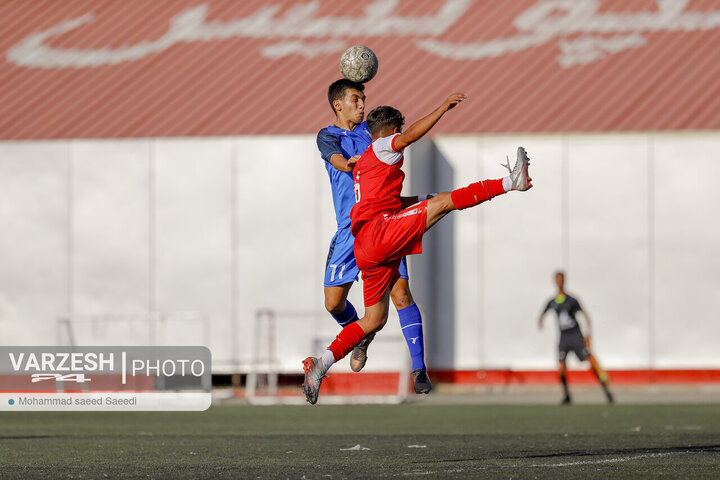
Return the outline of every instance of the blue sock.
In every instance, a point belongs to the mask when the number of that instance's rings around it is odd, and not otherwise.
[[[351,301],[346,301],[346,309],[342,313],[337,315],[331,314],[333,317],[342,328],[358,320],[359,318],[356,311],[354,307],[350,302]]]
[[[412,361],[412,370],[421,369],[426,369],[424,361],[424,349],[422,323],[422,319],[420,311],[416,304],[413,304],[398,311],[399,319],[401,328],[409,349]]]

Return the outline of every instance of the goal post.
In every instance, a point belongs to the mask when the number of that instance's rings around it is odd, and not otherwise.
[[[61,346],[81,346],[85,345],[102,346],[116,346],[120,345],[135,346],[157,346],[198,345],[209,346],[210,334],[210,322],[208,317],[202,313],[189,311],[185,312],[160,311],[156,312],[121,313],[78,313],[61,315],[56,320],[56,345]]]
[[[301,361],[306,357],[319,355],[339,331],[340,327],[327,319],[327,312],[291,310],[260,309],[255,313],[251,361],[247,373],[245,397],[250,404],[258,405],[305,404],[305,398],[298,384],[285,388],[280,386],[278,380],[280,375],[302,375]],[[362,372],[355,373],[350,370],[347,359],[334,365],[323,383],[318,404],[400,404],[409,398],[410,384],[410,360],[407,346],[398,325],[395,332],[389,325],[375,337],[370,347],[368,364]]]

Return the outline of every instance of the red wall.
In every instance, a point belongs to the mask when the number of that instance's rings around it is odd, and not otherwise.
[[[659,12],[658,2],[647,0],[577,0],[565,11],[557,0],[526,0],[489,2],[414,0],[365,2],[318,0],[231,1],[227,0],[164,0],[153,1],[72,0],[48,1],[4,2],[0,7],[0,139],[197,136],[295,133],[312,134],[333,119],[325,97],[327,85],[339,77],[338,58],[345,47],[362,42],[375,50],[381,63],[378,76],[367,85],[368,107],[389,103],[401,109],[411,121],[428,112],[453,91],[464,91],[470,100],[436,127],[441,133],[696,130],[720,129],[720,0],[697,0],[680,9]]]

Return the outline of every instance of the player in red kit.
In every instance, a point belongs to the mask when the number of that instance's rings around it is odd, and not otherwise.
[[[409,200],[400,196],[404,177],[402,169],[404,149],[427,133],[444,114],[466,98],[463,93],[454,93],[430,114],[413,124],[403,133],[404,118],[398,110],[388,106],[377,107],[366,117],[373,143],[359,159],[353,171],[356,203],[351,212],[351,229],[355,239],[354,249],[356,261],[363,277],[365,316],[344,328],[320,358],[308,357],[303,362],[305,377],[303,388],[308,402],[315,405],[323,378],[332,364],[344,357],[367,336],[380,330],[387,321],[390,289],[397,278],[399,262],[403,256],[422,253],[422,235],[450,211],[468,208],[512,190],[528,190],[532,185],[528,173],[529,161],[524,148],[518,147],[516,166],[511,170],[508,162],[509,176],[501,179],[481,181],[451,192],[443,192],[429,199],[408,206]]]

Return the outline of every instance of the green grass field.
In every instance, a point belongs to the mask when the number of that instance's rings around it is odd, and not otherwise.
[[[390,406],[214,407],[205,412],[172,413],[76,412],[17,412],[0,414],[0,478],[287,478],[291,479],[392,478],[476,478],[599,479],[622,478],[720,478],[720,405],[574,405],[569,407],[518,405],[441,405],[420,403]]]

